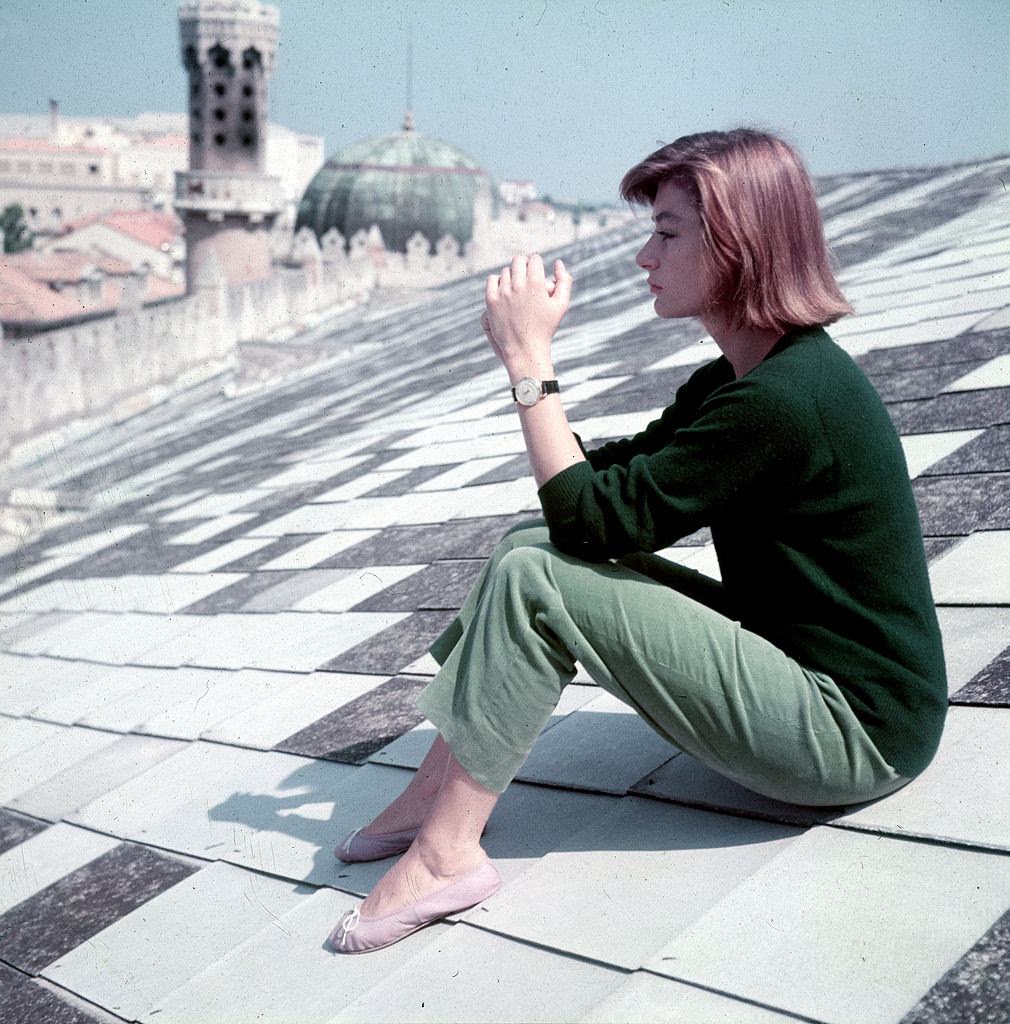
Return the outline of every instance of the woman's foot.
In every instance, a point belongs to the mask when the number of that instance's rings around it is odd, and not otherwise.
[[[360,831],[364,835],[379,835],[404,831],[421,827],[432,809],[437,797],[437,791],[424,793],[414,793],[408,788]]]
[[[457,878],[471,871],[486,859],[486,852],[478,845],[449,853],[433,851],[420,839],[415,841],[406,852],[376,884],[359,909],[362,920],[381,917],[426,897],[452,884]]]

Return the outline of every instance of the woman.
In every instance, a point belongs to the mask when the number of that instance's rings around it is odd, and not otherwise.
[[[407,852],[330,936],[334,948],[348,953],[383,947],[436,918],[479,902],[501,885],[478,840],[495,802],[523,763],[579,661],[598,684],[628,704],[675,746],[756,793],[806,805],[844,805],[878,798],[904,785],[926,767],[938,747],[947,705],[943,660],[921,535],[901,445],[884,407],[861,371],[822,329],[850,311],[833,278],[812,185],[797,153],[774,135],[743,129],[686,136],[652,154],[626,174],[620,190],[627,200],[651,204],[656,229],[638,255],[661,318],[698,317],[723,354],[694,373],[659,419],[636,436],[587,452],[567,424],[560,394],[553,391],[552,337],[569,304],[572,279],[558,260],[552,289],[539,256],[520,257],[487,281],[485,331],[509,376],[545,517],[504,536],[454,621],[431,649],[442,668],[416,702],[440,733],[406,792],[365,828],[352,833],[336,852],[345,862]],[[651,554],[709,525],[721,567],[721,584]]]

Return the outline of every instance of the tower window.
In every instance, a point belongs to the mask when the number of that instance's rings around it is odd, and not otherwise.
[[[195,144],[200,144],[202,140],[201,133],[197,132],[193,132],[191,136],[192,140]]]
[[[254,116],[254,112],[251,108],[243,109],[241,117],[244,122],[249,122],[253,120]]]
[[[226,94],[227,88],[226,84],[222,83],[216,83],[214,86],[214,91],[218,96],[222,96]]]
[[[224,133],[218,133],[214,135],[214,140],[217,145],[224,145],[226,141],[226,137]]]
[[[201,91],[201,85],[199,81],[197,81],[192,84],[191,91],[192,96],[196,97],[200,95]]]
[[[244,146],[250,147],[254,145],[255,141],[255,136],[251,134],[244,134],[242,137],[242,142]]]
[[[184,56],[184,65],[188,71],[192,72],[198,69],[199,66],[196,49],[192,45],[185,47]]]
[[[201,108],[194,106],[191,110],[191,114],[194,119],[200,119],[202,113]]]
[[[226,69],[233,70],[231,62],[231,56],[229,51],[218,43],[208,51],[208,55],[214,66],[220,69]]]
[[[243,96],[247,97],[251,97],[253,94],[253,88],[249,85],[245,85],[242,90]]]
[[[226,111],[222,108],[219,107],[214,110],[213,113],[216,120],[221,121],[225,120],[226,116]]]
[[[249,47],[243,52],[242,61],[244,70],[262,70],[262,56],[259,50],[254,47]]]

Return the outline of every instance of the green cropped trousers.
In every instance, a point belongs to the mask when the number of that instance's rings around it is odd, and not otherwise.
[[[883,760],[831,677],[800,665],[767,640],[734,622],[722,584],[655,554],[635,554],[615,562],[589,563],[564,553],[550,543],[543,519],[516,526],[501,539],[455,619],[429,649],[441,668],[417,699],[417,707],[434,723],[462,767],[480,784],[500,794],[517,774],[580,663],[598,685],[629,706],[674,747],[752,791],[779,800],[808,805],[843,805],[878,798],[909,782]]]

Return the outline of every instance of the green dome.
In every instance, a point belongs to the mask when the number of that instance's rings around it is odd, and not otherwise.
[[[335,227],[347,241],[358,231],[378,224],[387,250],[405,252],[407,240],[418,230],[434,245],[445,233],[454,236],[462,248],[472,237],[474,200],[487,175],[474,160],[452,145],[409,129],[356,144],[325,163],[309,184],[299,206],[295,230],[308,225],[320,239],[326,232]]]

